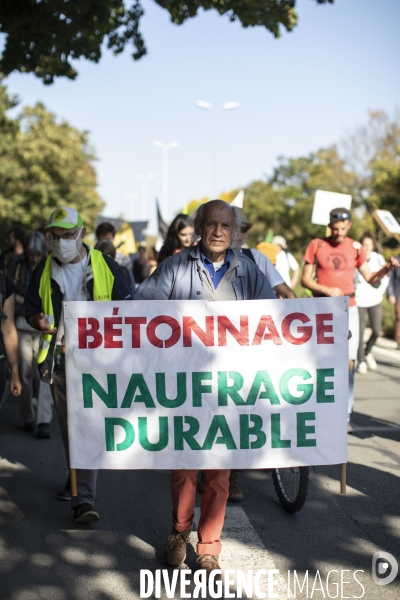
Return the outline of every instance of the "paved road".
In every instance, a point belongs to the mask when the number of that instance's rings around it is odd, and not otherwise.
[[[277,569],[275,590],[280,599],[293,598],[363,597],[368,600],[398,600],[400,596],[400,576],[389,586],[377,586],[371,579],[372,555],[379,550],[389,552],[400,561],[400,353],[384,345],[374,351],[379,370],[356,378],[356,408],[354,434],[348,436],[349,452],[347,496],[339,495],[339,469],[336,465],[312,470],[308,501],[302,511],[290,516],[282,510],[277,500],[269,471],[247,471],[240,476],[246,497],[241,504],[228,506],[221,563],[224,568],[248,570]],[[0,600],[130,600],[139,598],[139,570],[163,569],[162,551],[170,526],[170,503],[167,472],[102,472],[99,479],[97,508],[103,517],[97,526],[78,526],[72,522],[69,504],[55,500],[57,491],[65,481],[65,462],[58,428],[53,421],[53,439],[39,440],[21,430],[16,402],[6,398],[0,413]],[[301,584],[308,570],[308,588],[293,587],[294,571]],[[195,553],[190,547],[186,563],[194,567]],[[269,593],[265,582],[261,580],[261,592]],[[161,598],[167,597],[162,588]]]

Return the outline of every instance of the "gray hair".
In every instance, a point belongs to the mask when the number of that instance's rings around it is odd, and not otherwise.
[[[28,253],[42,255],[42,257],[47,257],[49,252],[47,242],[45,236],[39,231],[32,231],[26,238],[24,244],[24,255],[30,254]]]
[[[238,244],[238,236],[242,229],[246,227],[248,223],[246,219],[241,215],[240,211],[236,211],[230,204],[222,200],[218,199],[214,201],[222,202],[233,211],[234,219],[233,221],[232,236],[230,247],[235,248]],[[192,238],[192,243],[199,241],[202,228],[203,228],[205,217],[205,211],[208,203],[202,203],[197,209],[194,216],[194,232]]]

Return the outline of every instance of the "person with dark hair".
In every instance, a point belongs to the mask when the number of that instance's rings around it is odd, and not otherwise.
[[[18,337],[14,321],[15,288],[11,280],[0,271],[0,402],[6,386],[7,362],[10,370],[9,389],[12,395],[17,396],[21,393],[21,385],[18,372]]]
[[[96,249],[109,256],[115,260],[116,250],[114,244],[108,239],[102,239],[96,243],[95,248]]]
[[[6,238],[6,242],[7,248],[5,252],[0,255],[0,271],[4,272],[12,281],[13,279],[17,262],[23,253],[23,246],[25,239],[25,232],[20,226],[14,226],[7,231]]]
[[[33,231],[26,238],[24,244],[24,255],[17,263],[14,280],[16,290],[15,299],[15,312],[19,343],[19,372],[22,384],[22,391],[19,399],[23,430],[27,432],[33,432],[37,423],[37,438],[46,439],[51,437],[50,424],[53,416],[52,409],[53,403],[49,384],[41,381],[39,377],[37,361],[39,347],[40,333],[26,322],[25,315],[24,298],[34,271],[39,262],[48,256],[48,245],[45,237],[40,231]]]
[[[158,265],[166,258],[192,245],[192,239],[194,230],[192,218],[188,215],[182,214],[178,214],[171,223],[168,229],[165,241],[159,253],[158,260]]]
[[[355,298],[358,309],[360,325],[357,374],[366,374],[368,370],[376,370],[377,366],[376,362],[371,351],[377,339],[380,334],[382,322],[382,306],[383,296],[389,284],[389,278],[386,274],[377,284],[369,285],[357,270],[355,276]],[[375,236],[372,232],[366,231],[359,240],[364,250],[368,266],[372,272],[380,270],[386,263],[385,259],[382,255],[375,252],[376,242]],[[367,314],[368,314],[372,332],[365,345],[364,340],[364,335]]]
[[[260,299],[275,299],[276,295],[265,277],[252,260],[235,250],[239,233],[245,222],[229,204],[221,200],[214,200],[198,207],[194,221],[195,234],[201,238],[198,245],[189,247],[165,259],[150,276],[137,288],[134,299],[153,300],[187,300],[228,301]],[[228,496],[230,469],[211,469],[204,471],[204,481],[200,517],[197,529],[198,541],[196,551],[200,568],[205,570],[208,576],[220,567],[218,561],[221,550],[221,535]],[[173,527],[164,549],[164,558],[169,565],[180,566],[186,558],[186,548],[192,528],[194,516],[197,470],[178,469],[171,471],[171,494],[173,509],[172,517]]]
[[[116,230],[113,224],[109,222],[101,222],[97,227],[95,231],[96,238],[100,241],[100,240],[107,239],[111,241],[115,238]]]
[[[137,249],[137,255],[133,262],[133,273],[135,281],[138,284],[142,283],[150,274],[151,269],[152,265],[148,257],[148,254],[145,246],[139,245]]]
[[[107,240],[114,243],[114,239],[117,232],[113,224],[105,221],[98,225],[95,231],[95,235],[98,242],[105,240]],[[120,266],[128,268],[131,272],[132,268],[132,262],[130,257],[115,249],[115,254],[114,259]]]
[[[305,263],[301,281],[302,285],[313,293],[313,297],[334,297],[349,296],[349,328],[352,334],[349,344],[349,387],[348,410],[348,432],[352,433],[352,427],[350,422],[354,404],[354,373],[359,343],[359,316],[355,298],[354,275],[356,268],[369,285],[377,283],[391,270],[399,264],[393,258],[376,272],[371,272],[366,260],[365,252],[360,243],[346,236],[351,227],[351,213],[347,208],[339,207],[331,211],[329,217],[330,236],[321,239],[317,238],[311,241],[306,250],[304,256]]]

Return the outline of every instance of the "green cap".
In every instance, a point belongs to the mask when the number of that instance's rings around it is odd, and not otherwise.
[[[76,209],[69,207],[61,206],[53,211],[48,224],[45,228],[46,229],[53,227],[65,228],[66,229],[71,229],[75,227],[83,227],[83,222],[81,217],[79,213]]]

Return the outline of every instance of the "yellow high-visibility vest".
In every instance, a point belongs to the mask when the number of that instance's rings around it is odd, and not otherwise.
[[[93,249],[89,253],[89,258],[93,274],[93,297],[94,301],[108,301],[112,299],[112,293],[114,282],[114,276],[107,264],[100,251]],[[51,253],[47,258],[43,272],[41,276],[39,287],[39,293],[42,303],[42,310],[51,326],[54,327],[55,320],[52,300],[51,269],[53,254]],[[38,360],[38,364],[43,363],[47,356],[52,338],[52,334],[46,334],[42,333],[39,345]]]

